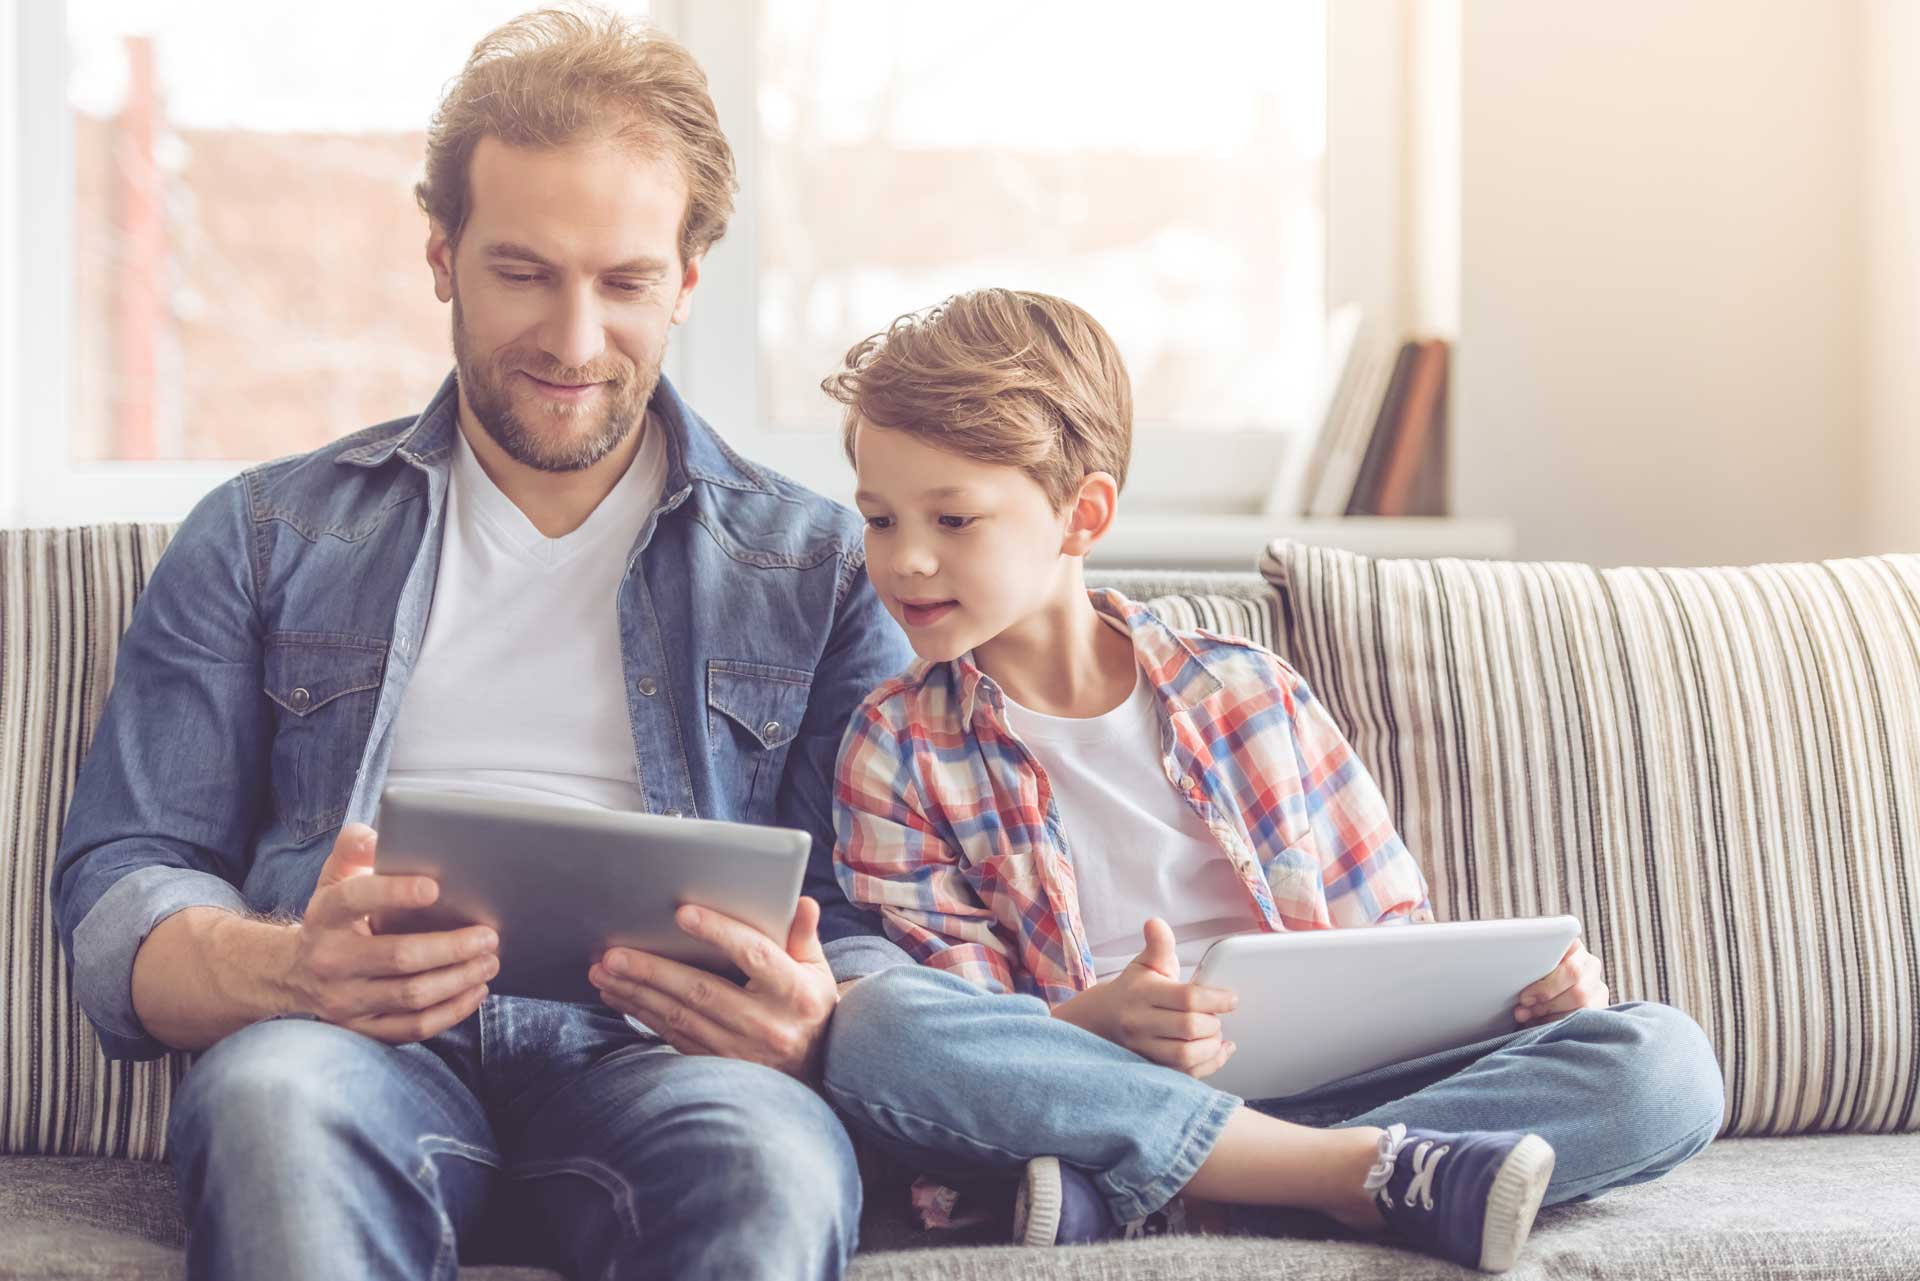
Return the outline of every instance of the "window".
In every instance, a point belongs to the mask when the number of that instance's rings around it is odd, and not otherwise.
[[[1115,334],[1137,386],[1133,510],[1252,509],[1313,392],[1329,296],[1392,304],[1399,172],[1376,157],[1397,145],[1398,6],[1391,0],[1277,0],[1272,5],[986,0],[951,7],[864,0],[654,0],[620,7],[652,14],[701,58],[741,165],[743,192],[734,226],[708,263],[690,324],[676,335],[665,366],[693,403],[746,453],[838,497],[852,489],[819,384],[855,340],[956,290],[992,282],[1057,292],[1085,305]],[[446,325],[421,258],[425,228],[411,195],[437,93],[480,35],[533,0],[340,0],[319,8],[223,0],[190,6],[74,0],[0,13],[0,126],[11,200],[0,200],[0,274],[18,282],[0,302],[0,379],[13,389],[0,460],[0,523],[179,518],[198,495],[249,461],[296,451],[419,407],[450,364]],[[1343,141],[1362,135],[1370,159],[1342,165]]]
[[[1158,0],[1110,0],[1100,5],[993,0],[951,6],[903,5],[884,0],[800,0],[763,6],[756,49],[759,376],[766,422],[815,428],[838,417],[817,386],[854,341],[903,313],[967,288],[993,283],[1057,293],[1086,307],[1112,332],[1130,366],[1140,430],[1289,427],[1306,411],[1324,321],[1324,39],[1321,4],[1193,0],[1175,16]]]

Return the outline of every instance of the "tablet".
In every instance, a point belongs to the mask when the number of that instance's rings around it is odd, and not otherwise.
[[[486,923],[498,932],[500,971],[489,987],[497,993],[590,1003],[600,1000],[587,978],[588,969],[610,945],[648,951],[735,978],[741,977],[719,950],[682,932],[672,919],[677,906],[691,903],[737,918],[783,943],[794,916],[811,843],[808,833],[795,830],[508,799],[470,791],[399,783],[384,790],[377,818],[376,872],[431,877],[439,883],[439,898],[428,908],[384,915],[373,924],[380,932],[419,932]]]
[[[1239,996],[1238,1008],[1222,1018],[1223,1036],[1237,1045],[1236,1052],[1206,1083],[1247,1099],[1283,1099],[1381,1067],[1492,1039],[1518,1030],[1512,1014],[1519,991],[1551,972],[1581,931],[1575,917],[1557,917],[1235,935],[1212,944],[1193,975],[1193,983],[1230,989]]]

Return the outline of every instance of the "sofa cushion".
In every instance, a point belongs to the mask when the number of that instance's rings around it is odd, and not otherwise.
[[[1427,871],[1436,912],[1443,920],[1570,913],[1580,918],[1617,998],[1664,1000],[1694,1015],[1712,1039],[1726,1074],[1727,1130],[1742,1134],[1915,1129],[1920,1119],[1920,557],[1901,556],[1741,569],[1596,569],[1575,565],[1375,559],[1282,541],[1270,548],[1261,568],[1281,591],[1286,650],[1380,780],[1405,838]]]
[[[1241,638],[1273,650],[1281,643],[1277,594],[1258,577],[1249,573],[1125,571],[1093,569],[1086,576],[1090,587],[1110,587],[1148,605],[1169,626],[1182,630],[1202,630]]]
[[[1706,1281],[1744,1281],[1757,1276],[1790,1276],[1808,1281],[1905,1281],[1920,1274],[1920,1198],[1902,1194],[1920,1183],[1920,1139],[1907,1135],[1724,1141],[1657,1183],[1617,1191],[1595,1201],[1545,1210],[1510,1279],[1606,1278],[1612,1281],[1683,1277]],[[1003,1281],[1020,1278],[1101,1281],[1277,1279],[1292,1281],[1390,1281],[1471,1277],[1467,1270],[1379,1245],[1311,1238],[1181,1237],[1062,1249],[972,1248],[888,1250],[873,1229],[873,1206],[862,1224],[865,1247],[848,1272],[850,1281]],[[170,1174],[166,1167],[109,1161],[0,1158],[0,1277],[178,1278],[185,1275]],[[552,1274],[521,1269],[462,1268],[463,1280],[515,1281]]]
[[[157,1157],[163,1148],[167,1097],[184,1064],[178,1056],[149,1063],[109,1063],[71,996],[69,978],[51,920],[47,886],[71,789],[106,695],[121,634],[128,624],[134,600],[169,537],[169,527],[118,525],[65,530],[0,531],[0,1152]]]

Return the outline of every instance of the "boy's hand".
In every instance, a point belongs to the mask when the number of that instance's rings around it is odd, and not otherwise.
[[[1054,1016],[1093,1032],[1153,1062],[1202,1078],[1218,1070],[1235,1051],[1232,1042],[1223,1042],[1218,1015],[1235,1009],[1238,998],[1230,991],[1181,982],[1173,932],[1164,921],[1154,917],[1143,928],[1145,947],[1122,973],[1091,988],[1052,1010]]]
[[[1604,981],[1601,964],[1577,938],[1569,947],[1558,965],[1546,976],[1525,988],[1519,995],[1514,1014],[1517,1023],[1528,1024],[1555,1018],[1581,1008],[1604,1008],[1610,1004],[1610,993]]]

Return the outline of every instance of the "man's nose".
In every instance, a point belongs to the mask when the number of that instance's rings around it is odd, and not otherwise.
[[[599,306],[590,288],[562,291],[556,303],[556,309],[543,329],[541,346],[557,362],[571,370],[586,366],[598,358],[605,349],[605,333]]]

